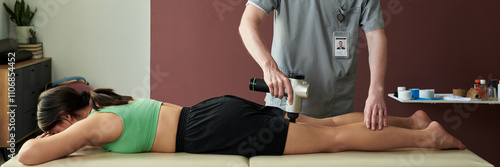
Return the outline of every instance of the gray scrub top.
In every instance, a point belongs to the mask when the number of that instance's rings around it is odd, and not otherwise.
[[[309,99],[303,99],[302,114],[318,118],[329,117],[352,112],[354,107],[354,92],[356,76],[356,70],[358,55],[358,40],[360,26],[366,33],[384,27],[384,23],[379,0],[249,0],[248,4],[258,7],[268,14],[274,11],[274,33],[271,54],[282,72],[286,73],[293,72],[305,75],[305,79],[310,85]],[[333,31],[340,31],[340,21],[336,18],[339,13],[344,14],[346,19],[342,22],[343,30],[348,32],[350,37],[349,50],[349,58],[345,59],[333,58]],[[279,107],[283,109],[286,104],[285,100],[272,97],[268,93],[265,100],[267,105]]]

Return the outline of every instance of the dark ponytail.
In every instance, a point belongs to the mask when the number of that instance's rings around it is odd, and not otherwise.
[[[90,98],[90,93],[86,91],[82,91],[81,93],[80,91],[80,96],[81,96],[83,101],[85,104],[85,106],[88,106]]]
[[[90,104],[93,109],[97,111],[102,108],[106,107],[107,106],[119,105],[128,104],[129,100],[130,101],[134,99],[130,96],[124,96],[117,94],[112,90],[114,89],[96,89],[91,92],[90,93]]]
[[[61,115],[69,114],[73,117],[80,117],[76,111],[86,107],[90,105],[94,110],[98,110],[104,107],[114,105],[121,105],[126,104],[133,98],[129,96],[122,96],[117,94],[111,89],[96,89],[90,92],[85,91],[79,92],[70,87],[63,87],[56,87],[45,91],[40,95],[39,99],[37,115],[38,125],[41,130],[45,132],[51,129],[58,123],[61,121]]]

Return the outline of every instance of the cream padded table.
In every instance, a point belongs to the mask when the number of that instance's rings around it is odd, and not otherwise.
[[[349,151],[337,153],[326,153],[295,155],[273,156],[258,156],[248,159],[242,156],[228,155],[200,154],[176,153],[150,153],[122,154],[102,151],[104,150],[94,147],[87,147],[78,151],[67,157],[45,163],[37,166],[47,167],[72,166],[70,167],[89,166],[145,166],[192,167],[199,167],[203,166],[210,167],[293,167],[309,167],[364,166],[382,166],[386,167],[395,166],[402,167],[409,166],[470,167],[492,167],[493,165],[484,160],[469,150],[439,150],[441,151],[426,149],[403,149],[391,150],[380,152],[371,152]],[[24,166],[14,158],[2,165],[2,167],[13,167]]]
[[[490,167],[494,166],[472,152],[468,150],[441,150],[419,149],[398,149],[379,152],[371,152],[349,151],[337,153],[323,153],[298,155],[276,156],[259,156],[250,158],[250,163],[251,167],[274,167],[278,166],[283,167],[301,166],[322,167],[376,167],[408,167],[419,166],[454,167]]]
[[[203,167],[248,167],[249,163],[248,158],[242,156],[232,155],[197,154],[179,153],[144,153],[126,154],[107,152],[98,147],[85,147],[67,157],[34,166],[47,167],[116,167],[153,167],[157,166],[176,167]],[[4,167],[18,167],[25,166],[15,159],[11,159],[1,166]]]

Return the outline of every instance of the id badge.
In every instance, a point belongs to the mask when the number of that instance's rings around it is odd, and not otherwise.
[[[334,58],[349,58],[349,47],[350,42],[349,37],[349,33],[345,31],[335,31],[333,34],[333,48]]]

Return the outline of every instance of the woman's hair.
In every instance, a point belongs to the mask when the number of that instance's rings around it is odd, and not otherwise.
[[[117,94],[111,89],[96,89],[90,92],[85,91],[79,92],[70,87],[60,86],[62,87],[56,87],[45,91],[40,95],[38,105],[37,115],[38,125],[41,130],[45,132],[51,129],[58,123],[61,121],[61,115],[69,114],[73,117],[78,117],[80,116],[75,112],[90,105],[94,110],[98,110],[107,106],[127,104],[133,98],[130,96],[124,96]]]

